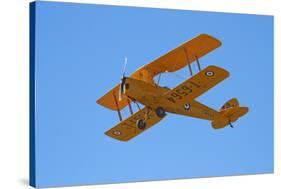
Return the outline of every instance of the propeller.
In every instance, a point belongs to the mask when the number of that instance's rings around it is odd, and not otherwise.
[[[120,83],[120,89],[119,100],[123,99],[122,98],[122,95],[124,91],[125,79],[126,81],[125,73],[128,60],[127,57],[125,57],[123,71],[122,70],[122,75]]]

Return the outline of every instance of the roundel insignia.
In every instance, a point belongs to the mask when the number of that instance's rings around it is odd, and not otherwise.
[[[117,135],[118,136],[122,134],[121,131],[117,130],[115,130],[112,132],[113,135]]]
[[[185,110],[189,110],[191,106],[189,105],[191,104],[184,104],[184,108]]]
[[[214,72],[212,71],[209,71],[205,72],[205,75],[209,77],[210,77],[214,76]]]

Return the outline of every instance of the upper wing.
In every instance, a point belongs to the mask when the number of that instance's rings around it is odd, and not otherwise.
[[[133,78],[144,80],[148,82],[152,80],[154,76],[160,73],[167,72],[173,72],[178,70],[188,64],[190,64],[197,59],[205,55],[211,51],[217,48],[221,45],[221,42],[217,39],[209,35],[205,34],[201,34],[190,40],[184,43],[160,57],[148,64],[142,67],[134,73],[132,75]]]
[[[221,81],[228,77],[229,73],[225,70],[221,68],[214,66],[208,66],[208,67],[202,70],[196,74],[173,89],[163,94],[163,96],[169,100],[170,101],[176,104],[181,105],[191,102],[191,101],[207,91],[208,90],[213,87]]]
[[[160,73],[165,72],[172,72],[177,70],[193,62],[197,58],[201,57],[220,46],[221,42],[215,38],[206,34],[201,34],[177,47],[166,54],[160,57],[146,65],[145,65],[132,74],[131,77],[137,79],[150,83],[153,83],[154,76]],[[119,96],[120,83],[112,89],[99,99],[98,98],[97,103],[103,106],[112,110],[123,109],[127,104],[127,99],[125,98],[120,99]],[[115,98],[118,100],[116,105]]]
[[[105,132],[105,134],[115,139],[122,141],[127,141],[138,135],[152,126],[160,121],[163,118],[159,118],[153,110],[152,112],[149,108],[145,107],[144,108],[134,114],[123,121],[117,124],[117,125]],[[146,125],[145,129],[143,130],[137,128],[136,123],[136,121],[139,119],[145,119]],[[148,110],[150,112],[147,114]]]

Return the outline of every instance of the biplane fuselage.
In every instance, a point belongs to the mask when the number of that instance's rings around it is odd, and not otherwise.
[[[221,109],[217,111],[197,101],[196,98],[200,96],[225,79],[229,76],[229,72],[217,66],[211,66],[201,69],[198,59],[221,45],[220,41],[206,34],[202,34],[183,44],[148,64],[142,67],[128,77],[123,76],[120,83],[99,99],[98,98],[97,103],[105,107],[118,112],[120,122],[112,128],[105,132],[105,134],[115,139],[122,141],[128,141],[154,125],[165,118],[166,113],[171,113],[188,116],[211,121],[211,125],[215,129],[225,128],[228,124],[232,127],[232,123],[248,112],[248,107],[240,107],[238,101],[234,98],[226,102]],[[169,72],[173,72],[178,70],[188,65],[191,77],[172,89],[160,86],[154,82],[154,77],[162,73]],[[127,118],[123,120],[121,114],[121,110],[128,105],[131,115]],[[195,61],[199,70],[196,74],[192,72],[190,64]],[[132,102],[136,103],[139,109],[138,111],[134,113],[131,106]],[[142,109],[139,107],[138,102],[144,106]]]
[[[184,104],[176,103],[176,101],[187,97],[192,92],[194,88],[199,89],[197,88],[203,87],[198,83],[194,82],[194,81],[184,85],[175,91],[169,96],[164,95],[169,91],[173,91],[171,89],[164,87],[156,85],[158,84],[145,82],[140,80],[129,77],[125,79],[124,88],[124,94],[129,98],[134,101],[138,102],[154,111],[158,108],[162,108],[167,112],[184,115],[189,115],[188,112],[191,104],[193,100],[186,100]],[[208,113],[209,120],[215,115],[205,110],[204,114]]]
[[[155,85],[139,80],[131,78],[126,78],[124,86],[124,94],[131,99],[140,103],[154,110],[158,108],[161,104],[165,106],[163,107],[166,111],[171,112],[175,108],[174,104],[162,95],[166,92],[170,90],[169,89]]]

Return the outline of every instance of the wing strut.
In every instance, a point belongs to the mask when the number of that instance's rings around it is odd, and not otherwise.
[[[117,100],[116,96],[113,92],[113,96],[114,100],[118,113],[118,115],[121,122],[122,120],[122,118],[121,114]]]
[[[141,110],[141,109],[138,103],[136,102],[135,102],[139,110]]]
[[[157,85],[159,85],[161,76],[161,72],[158,77]]]
[[[186,48],[184,48],[185,55],[187,63],[191,77],[193,75],[192,70],[189,59],[188,54]]]
[[[127,100],[129,108],[131,115],[133,115],[133,112],[130,100],[129,99],[128,97]]]
[[[197,56],[195,55],[196,60],[199,71],[201,71],[201,68],[199,60]]]

